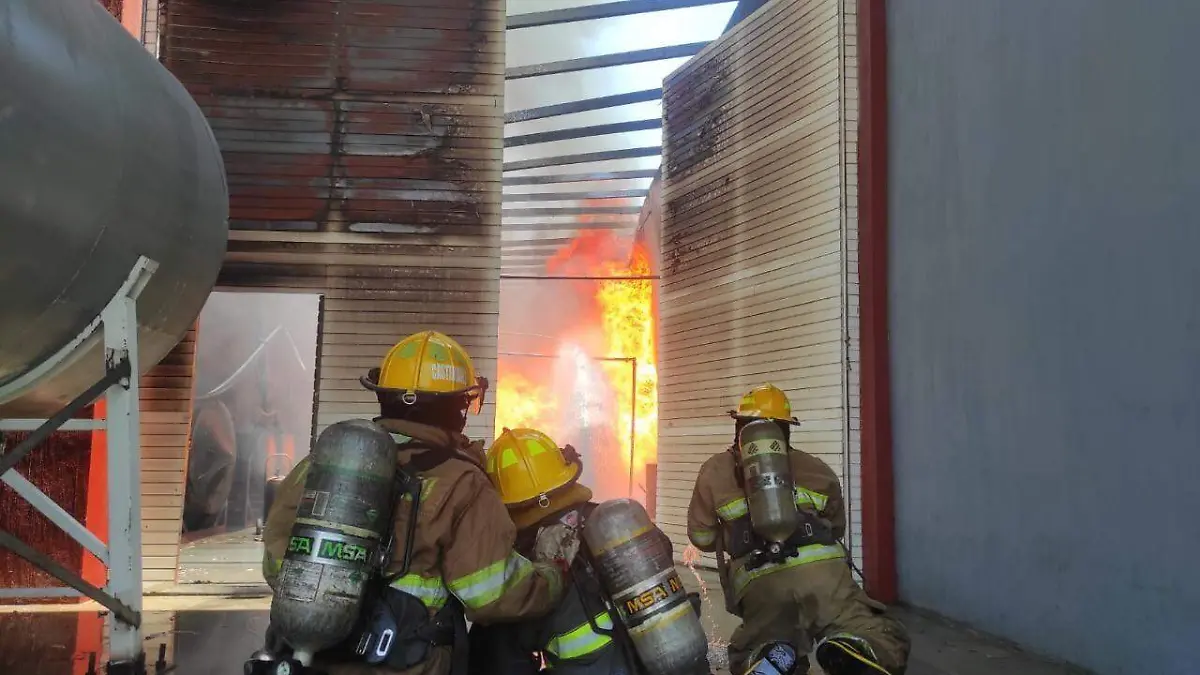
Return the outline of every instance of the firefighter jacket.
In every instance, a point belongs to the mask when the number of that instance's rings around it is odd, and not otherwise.
[[[550,614],[543,618],[515,623],[472,627],[470,638],[470,675],[534,675],[539,669],[539,662],[531,655],[540,651],[552,673],[562,675],[635,675],[638,671],[631,657],[632,647],[623,650],[619,635],[610,635],[614,628],[613,618],[607,609],[601,587],[583,562],[582,556],[577,556],[572,568],[572,579],[562,601]],[[561,522],[578,529],[596,504],[586,503],[578,507],[570,508],[521,531],[517,550],[532,552],[536,535],[542,526]]]
[[[745,492],[739,481],[739,473],[733,448],[710,457],[701,467],[694,488],[688,512],[687,533],[692,544],[702,551],[723,553],[730,550],[731,534],[735,528],[748,526],[749,508]],[[800,510],[809,512],[828,522],[834,538],[840,541],[844,536],[846,525],[841,487],[836,474],[820,459],[791,447],[790,454],[795,503]],[[750,570],[746,569],[746,556],[732,559],[721,583],[736,601],[740,601],[750,581],[780,570],[808,563],[845,557],[844,549],[839,543],[802,545],[794,555],[781,562],[768,564]]]
[[[545,615],[559,603],[565,586],[562,571],[550,564],[536,564],[514,551],[516,528],[482,468],[482,444],[471,444],[464,436],[419,423],[387,419],[376,420],[397,442],[399,465],[422,479],[421,496],[408,573],[392,581],[391,586],[418,598],[433,616],[450,601],[461,602],[467,619],[477,622],[510,621]],[[265,531],[264,577],[274,587],[286,549],[296,510],[302,497],[308,462],[300,462],[279,488]],[[402,566],[404,544],[411,515],[411,499],[404,499],[397,505],[395,523],[396,545],[386,575],[398,573]]]

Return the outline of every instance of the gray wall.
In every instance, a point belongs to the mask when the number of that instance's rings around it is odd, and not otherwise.
[[[1200,148],[1200,3],[1193,0],[893,0],[888,3],[891,112],[891,325],[900,582],[903,599],[1105,674],[1200,673],[1200,311]]]

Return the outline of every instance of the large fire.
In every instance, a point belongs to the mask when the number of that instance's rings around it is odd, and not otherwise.
[[[644,465],[655,461],[657,441],[657,381],[656,324],[652,267],[644,246],[606,230],[584,230],[558,251],[545,265],[549,275],[597,277],[593,279],[537,283],[539,288],[520,287],[502,308],[502,333],[496,399],[496,431],[521,426],[540,428],[561,443],[583,444],[586,477],[603,498],[629,495],[642,500],[645,495]]]

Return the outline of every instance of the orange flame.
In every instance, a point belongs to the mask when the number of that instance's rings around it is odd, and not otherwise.
[[[605,369],[617,399],[618,438],[633,438],[633,466],[635,475],[642,476],[646,463],[656,461],[657,439],[657,377],[656,328],[653,283],[648,279],[608,280],[600,282],[596,297],[601,307],[601,317],[608,357],[633,358],[636,365],[636,382],[633,368],[620,363],[607,363]],[[604,271],[611,276],[648,276],[651,270],[647,254],[641,245],[635,245],[630,263],[624,266],[610,265]]]
[[[612,418],[607,442],[614,446],[599,449],[607,455],[621,458],[618,465],[624,468],[623,476],[605,476],[605,480],[624,489],[630,473],[634,476],[634,498],[643,497],[645,464],[655,461],[657,446],[657,337],[653,281],[646,279],[611,279],[561,282],[554,288],[572,299],[570,311],[572,325],[561,325],[551,329],[539,320],[539,333],[545,333],[559,344],[587,345],[592,357],[607,357],[600,370],[609,390]],[[496,429],[530,426],[541,429],[562,443],[560,426],[571,422],[556,397],[553,369],[545,360],[500,356],[496,398]],[[582,230],[547,262],[547,271],[555,275],[610,277],[648,276],[653,272],[646,247],[610,230]],[[636,361],[636,382],[630,362]]]

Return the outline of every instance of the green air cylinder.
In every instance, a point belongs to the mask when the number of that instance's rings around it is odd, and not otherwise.
[[[707,675],[710,671],[707,659],[708,643],[698,615],[694,610],[675,568],[671,543],[667,536],[652,523],[642,505],[632,499],[619,499],[600,503],[588,517],[583,526],[583,538],[605,590],[611,599],[642,663],[649,675]]]
[[[799,513],[795,503],[794,488],[787,440],[782,429],[777,422],[770,420],[756,420],[744,426],[739,435],[739,449],[752,529],[769,543],[779,544],[787,540],[798,526]]]
[[[320,434],[311,453],[310,466],[271,607],[271,625],[291,648],[297,660],[308,666],[314,654],[335,645],[346,638],[357,622],[366,586],[378,566],[381,546],[387,539],[393,507],[393,484],[396,468],[395,444],[389,434],[375,423],[363,420],[350,420],[333,424]]]

